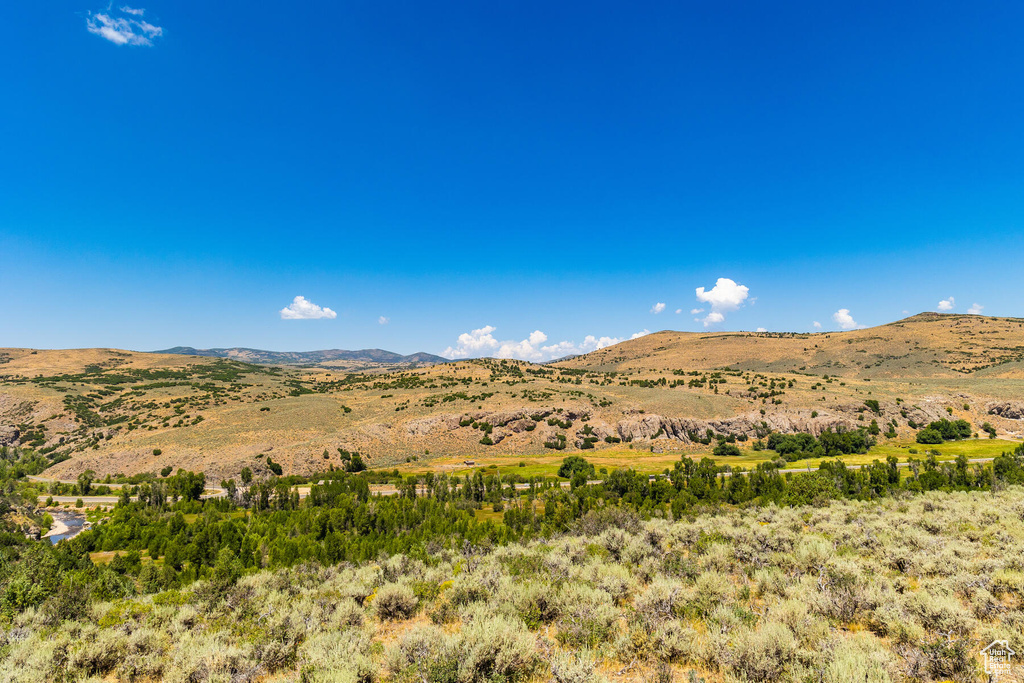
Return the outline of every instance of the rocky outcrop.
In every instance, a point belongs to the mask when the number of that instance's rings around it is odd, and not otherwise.
[[[6,426],[0,425],[0,446],[7,446],[16,445],[20,437],[20,430],[14,426]]]
[[[1024,419],[1024,403],[1008,401],[992,403],[987,405],[987,413],[1008,419],[1016,420],[1020,420]]]
[[[769,412],[762,416],[759,412],[752,412],[729,418],[708,420],[692,418],[670,418],[655,414],[634,414],[619,421],[614,427],[622,441],[652,440],[658,438],[665,438],[686,443],[694,443],[694,437],[704,438],[709,428],[716,434],[744,435],[750,438],[760,438],[771,432],[790,433],[803,432],[818,436],[825,431],[851,430],[865,426],[874,418],[882,425],[893,419],[902,424],[909,418],[922,423],[939,417],[945,411],[939,406],[929,406],[930,410],[919,408],[902,408],[895,405],[881,406],[879,415],[862,405],[851,404],[842,406],[830,406],[830,410],[816,415],[809,410],[802,410],[795,412]],[[907,417],[903,417],[902,410],[907,410]]]
[[[510,423],[506,426],[514,433],[519,433],[527,431],[531,431],[536,428],[537,422],[527,418],[525,419],[520,419]]]
[[[433,416],[429,417],[411,420],[405,423],[404,427],[408,436],[413,437],[424,436],[430,433],[435,427],[442,426],[448,426],[443,416]]]

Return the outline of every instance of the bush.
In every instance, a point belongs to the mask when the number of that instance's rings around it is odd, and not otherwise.
[[[412,588],[404,584],[391,583],[380,587],[372,601],[379,619],[389,621],[409,618],[414,614],[418,605],[418,601]]]
[[[797,643],[790,629],[782,624],[771,622],[756,631],[749,631],[740,634],[735,643],[733,669],[743,678],[754,683],[763,681],[767,683],[782,680],[786,669],[796,656]]]
[[[938,430],[930,428],[925,428],[916,434],[916,442],[922,444],[940,444],[944,442],[943,436]]]
[[[586,459],[580,456],[572,455],[563,459],[558,471],[558,476],[563,478],[572,479],[575,474],[580,473],[584,475],[586,479],[592,479],[596,477],[596,472],[593,464],[589,463]]]
[[[720,442],[713,450],[713,455],[720,456],[740,456],[742,451],[734,444],[724,442]]]
[[[585,649],[575,652],[568,652],[562,651],[554,653],[551,657],[550,664],[551,673],[555,683],[588,683],[594,679],[594,672],[597,664],[596,660],[589,650]]]
[[[501,680],[514,682],[528,680],[537,669],[539,662],[536,652],[536,641],[521,622],[501,616],[475,618],[462,632],[458,650],[460,664],[458,668],[458,680],[462,683],[481,683],[488,681]]]
[[[970,423],[962,419],[954,421],[942,419],[931,423],[917,435],[917,443],[936,444],[947,441],[971,438],[973,431]]]

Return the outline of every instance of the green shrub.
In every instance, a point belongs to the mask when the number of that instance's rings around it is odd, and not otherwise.
[[[553,653],[549,663],[553,680],[557,683],[589,683],[595,679],[595,672],[597,661],[593,654],[587,648],[573,652],[561,651]]]
[[[724,442],[720,442],[713,448],[713,455],[720,456],[740,456],[742,451],[734,444]]]
[[[393,583],[381,586],[377,591],[372,602],[377,614],[380,619],[389,621],[410,618],[415,612],[418,605],[418,600],[412,588],[405,584]]]
[[[770,622],[758,629],[741,632],[735,640],[733,669],[740,677],[752,683],[772,683],[783,679],[786,671],[796,656],[797,644],[792,632],[782,624]]]
[[[466,683],[480,683],[497,680],[516,682],[529,679],[537,669],[539,664],[534,637],[528,632],[522,622],[502,616],[480,616],[463,628],[458,649],[459,658],[458,681]]]

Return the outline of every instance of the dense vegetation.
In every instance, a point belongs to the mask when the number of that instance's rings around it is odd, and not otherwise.
[[[923,444],[940,444],[946,441],[952,441],[970,438],[972,434],[972,426],[968,421],[961,419],[953,421],[942,419],[937,421],[933,421],[916,435],[916,442]]]
[[[684,458],[662,476],[650,478],[622,468],[593,484],[594,467],[579,455],[565,458],[568,491],[553,480],[502,478],[498,476],[397,478],[397,496],[372,495],[370,473],[330,472],[302,500],[287,478],[231,484],[227,498],[201,499],[202,476],[184,472],[127,489],[106,521],[57,546],[27,540],[10,525],[0,537],[0,609],[6,625],[0,651],[0,680],[72,680],[111,675],[121,679],[247,680],[278,671],[305,680],[371,680],[385,670],[400,681],[515,681],[549,672],[557,681],[588,681],[598,660],[643,667],[669,662],[744,680],[847,680],[844,667],[857,666],[862,680],[970,678],[978,638],[999,635],[1022,647],[1018,617],[1024,585],[1024,491],[1006,487],[1024,483],[1024,446],[988,465],[913,459],[902,469],[894,457],[857,470],[829,461],[818,472],[781,475],[771,462],[750,471]],[[20,452],[0,470],[10,492],[36,459]],[[434,624],[401,630],[398,639],[383,636],[422,610]],[[109,564],[93,564],[89,553],[119,551]],[[868,631],[851,639],[841,631],[853,624]],[[457,634],[443,627],[460,622]]]
[[[808,433],[783,434],[774,432],[768,436],[766,447],[777,452],[782,458],[789,462],[809,458],[817,458],[859,453],[867,453],[870,448],[875,445],[875,439],[864,430],[838,431],[827,429],[817,438]]]

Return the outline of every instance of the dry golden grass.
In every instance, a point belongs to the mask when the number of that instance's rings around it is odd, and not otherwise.
[[[623,458],[624,444],[604,444],[603,435],[622,434],[621,424],[655,417],[718,421],[743,415],[750,421],[775,420],[811,429],[815,419],[866,426],[871,419],[897,419],[900,439],[912,438],[913,430],[899,410],[910,408],[920,421],[950,414],[979,425],[990,420],[1005,438],[1020,438],[1024,423],[988,415],[988,401],[1020,399],[1024,392],[1024,320],[952,315],[924,314],[888,325],[850,332],[794,335],[660,332],[546,367],[518,361],[464,361],[419,369],[351,374],[334,369],[272,368],[207,358],[101,349],[46,351],[0,348],[0,425],[20,425],[23,432],[43,429],[41,446],[72,457],[51,470],[56,476],[72,478],[88,468],[101,474],[155,471],[167,466],[205,471],[215,479],[236,475],[243,466],[264,470],[268,454],[289,473],[310,473],[343,464],[337,449],[360,451],[374,468],[405,463],[449,468],[467,458],[565,457],[588,424],[602,436],[588,456],[648,468],[653,445],[673,461],[678,452],[700,452],[681,440],[651,442],[648,434]],[[481,445],[482,432],[459,421],[500,421],[502,413],[578,415],[568,430],[539,422],[532,431],[513,425],[494,429],[495,445]],[[175,382],[140,380],[113,386],[102,379],[142,371],[179,373]],[[89,426],[64,402],[85,400],[98,417]],[[722,373],[723,384],[691,387],[692,373],[704,379],[728,366],[738,372]],[[568,451],[547,451],[543,443],[559,432],[567,436]],[[870,398],[886,405],[885,416],[857,413]],[[224,368],[241,373],[234,379],[209,379]],[[762,393],[774,385],[783,392],[765,399]]]

